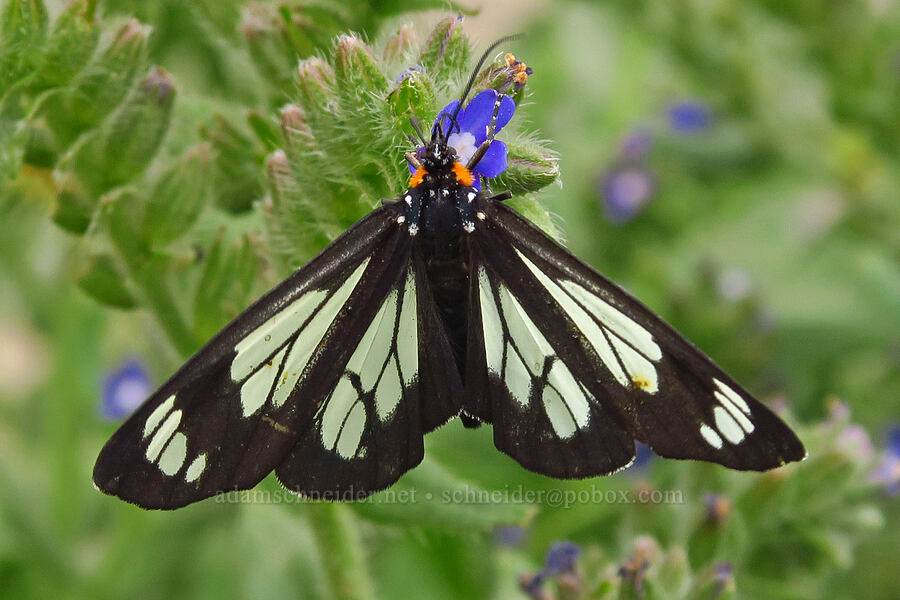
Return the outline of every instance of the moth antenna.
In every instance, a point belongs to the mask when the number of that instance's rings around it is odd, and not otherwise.
[[[452,122],[455,122],[459,111],[471,91],[479,71],[492,52],[500,45],[506,42],[513,41],[522,38],[525,34],[519,33],[499,38],[494,42],[484,51],[471,74],[460,98],[457,106],[452,115]]]
[[[423,146],[428,144],[424,137],[421,130],[421,123],[417,117],[411,115],[410,119],[410,123],[412,127],[417,135]]]

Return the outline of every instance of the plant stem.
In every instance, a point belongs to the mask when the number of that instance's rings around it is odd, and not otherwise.
[[[337,600],[375,600],[374,589],[363,553],[363,547],[355,517],[348,507],[338,503],[323,503],[308,504],[310,522],[316,537],[328,580],[334,596]]]

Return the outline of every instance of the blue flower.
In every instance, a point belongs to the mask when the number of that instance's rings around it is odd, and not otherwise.
[[[499,94],[496,90],[488,89],[474,96],[457,115],[458,130],[455,125],[448,139],[448,144],[455,149],[460,162],[465,165],[487,137],[487,130],[490,123],[494,107]],[[505,142],[494,140],[485,154],[473,170],[475,188],[480,189],[480,176],[495,177],[507,169],[507,149]],[[508,96],[503,95],[501,101],[496,122],[496,132],[500,131],[511,120],[516,108],[515,102]],[[440,121],[444,133],[451,127],[450,117],[459,105],[459,100],[454,100],[444,107],[435,121],[435,128]],[[410,172],[414,172],[414,168],[409,164]]]
[[[635,458],[631,464],[627,468],[628,471],[633,472],[638,472],[644,470],[652,461],[655,455],[655,454],[649,446],[641,442],[635,442]]]
[[[143,366],[136,360],[129,360],[116,370],[110,373],[104,380],[102,386],[103,390],[100,406],[100,412],[104,418],[112,420],[121,420],[130,415],[154,390],[148,374]]]
[[[712,119],[712,112],[706,104],[700,101],[681,101],[671,106],[668,110],[668,119],[670,128],[677,133],[696,133],[705,130],[711,125]]]
[[[494,542],[499,546],[512,547],[521,546],[524,542],[528,534],[528,530],[524,527],[515,525],[509,525],[505,526],[498,526],[493,531]]]
[[[895,496],[900,492],[900,426],[894,426],[888,430],[884,454],[879,465],[873,473],[872,477],[875,482],[883,485],[885,490],[888,495]]]
[[[576,543],[565,541],[554,543],[546,554],[545,566],[542,572],[545,577],[550,577],[559,575],[565,573],[574,573],[576,564],[581,553],[581,549]]]
[[[626,160],[637,161],[644,160],[652,149],[654,144],[654,137],[650,132],[640,129],[636,129],[628,134],[622,141],[619,148],[619,153],[620,157]]]
[[[624,224],[634,219],[646,206],[655,192],[656,184],[654,176],[644,167],[637,165],[622,165],[614,167],[606,173],[601,182],[601,190],[608,219],[615,224]]]

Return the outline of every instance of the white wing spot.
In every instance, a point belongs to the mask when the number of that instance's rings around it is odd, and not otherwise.
[[[716,426],[720,433],[731,443],[737,445],[745,438],[744,432],[736,420],[731,415],[728,410],[720,406],[716,406],[713,411]]]
[[[565,439],[571,437],[578,428],[562,397],[551,387],[547,386],[544,390],[542,397],[544,409],[555,433],[561,438]]]
[[[350,412],[345,421],[335,448],[339,455],[347,459],[350,459],[355,457],[360,446],[362,436],[365,426],[366,418],[365,409],[362,403],[358,402],[352,407]]]
[[[187,468],[185,475],[185,479],[187,483],[191,483],[199,479],[206,467],[206,452],[196,457]]]
[[[486,219],[486,215],[484,212],[478,211],[476,214],[476,215],[480,220],[484,220]]]
[[[713,382],[730,401],[738,408],[743,411],[746,415],[750,415],[751,411],[749,406],[743,398],[732,388],[716,378],[713,378]]]
[[[702,436],[708,444],[717,449],[721,449],[723,445],[723,441],[719,435],[715,430],[704,423],[700,427],[700,432]]]
[[[145,438],[154,431],[161,421],[171,410],[177,395],[173,394],[153,410],[147,419],[143,431],[143,438]]]
[[[594,348],[601,360],[615,379],[623,386],[630,386],[652,394],[658,392],[658,378],[656,369],[652,362],[661,359],[663,353],[648,331],[606,302],[572,281],[565,280],[558,283],[545,274],[528,258],[520,250],[516,251],[528,268],[549,292]]]
[[[231,377],[235,382],[242,381],[257,369],[281,346],[295,333],[320,305],[328,293],[324,290],[312,290],[303,294],[241,340],[235,347],[237,354],[231,366]]]
[[[396,221],[399,224],[401,224],[405,222],[406,221],[406,217],[402,215],[400,217],[399,215]]]
[[[412,271],[409,271],[407,279],[399,322],[396,344],[400,369],[403,375],[404,381],[408,386],[418,375],[418,358],[419,354],[417,316],[417,301],[415,281]]]
[[[270,360],[263,364],[241,387],[241,403],[243,416],[247,417],[257,412],[265,403],[281,367],[283,358],[287,350],[286,346]]]
[[[158,466],[163,473],[169,476],[173,476],[180,470],[184,463],[187,452],[187,438],[182,432],[176,432],[172,437],[170,441],[163,451],[158,462]]]
[[[167,417],[156,431],[147,447],[146,454],[147,459],[152,462],[156,462],[165,445],[170,439],[175,432],[182,418],[182,410],[175,410]]]
[[[406,204],[411,206],[412,202],[412,198],[411,195],[406,195],[404,198],[404,202],[405,200]]]
[[[467,196],[469,202],[471,202],[475,199],[476,195],[477,194],[473,192],[469,192]]]
[[[586,426],[590,419],[590,402],[592,398],[585,393],[565,364],[557,357],[552,347],[514,295],[502,283],[498,288],[500,307],[496,304],[485,269],[479,269],[479,293],[481,301],[486,356],[488,369],[503,379],[513,399],[524,408],[528,406],[533,386],[542,384],[540,378],[548,361],[553,361],[549,372],[539,391],[545,412],[556,435],[562,438],[571,437],[578,429]],[[503,314],[509,338],[504,347]]]
[[[285,403],[295,388],[311,356],[323,339],[333,321],[352,293],[362,276],[369,261],[367,257],[331,297],[324,304],[298,336],[291,347],[273,394],[271,402],[273,407],[278,408]]]

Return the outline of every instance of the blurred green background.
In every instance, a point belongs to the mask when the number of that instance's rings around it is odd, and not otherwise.
[[[2,0],[0,36],[0,597],[19,598],[357,598],[898,598],[900,403],[900,5],[893,0],[494,2],[479,14],[475,3],[404,2],[75,1]],[[271,476],[241,502],[209,500],[172,513],[146,512],[95,491],[89,482],[93,460],[126,411],[121,404],[148,393],[240,309],[387,194],[404,186],[402,103],[435,111],[457,94],[477,54],[498,36],[519,31],[527,37],[503,46],[534,69],[505,138],[524,158],[503,182],[526,195],[520,206],[591,264],[638,296],[794,425],[811,454],[805,462],[765,474],[731,472],[716,466],[653,459],[612,477],[564,483],[533,475],[493,449],[489,427],[470,432],[454,421],[428,437],[425,463],[368,503],[314,506],[283,496]],[[346,54],[351,30],[371,46],[372,65]],[[328,62],[337,71],[337,97],[316,87]],[[489,502],[445,502],[448,491],[473,499],[486,490],[498,492]],[[561,539],[574,543],[560,568],[560,546],[547,561],[547,550]],[[422,73],[399,77],[418,63]]]

